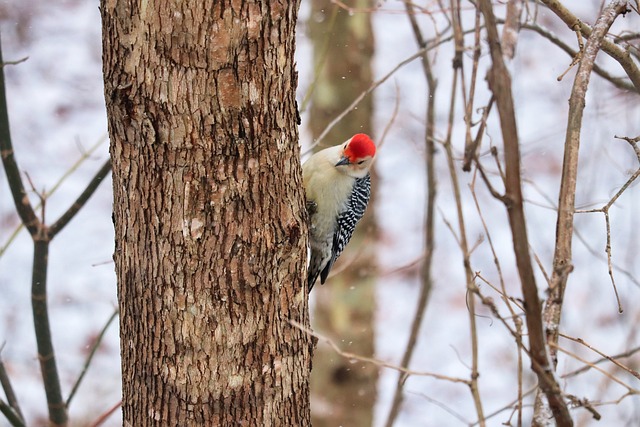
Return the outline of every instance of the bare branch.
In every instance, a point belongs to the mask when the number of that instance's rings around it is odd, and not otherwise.
[[[122,401],[119,401],[105,412],[106,413],[101,414],[99,418],[92,424],[91,423],[91,427],[98,427],[104,424],[110,416],[118,410],[122,405]]]
[[[601,39],[601,49],[619,63],[625,71],[631,80],[637,92],[640,92],[640,70],[628,51],[617,45],[611,41],[606,39]],[[590,38],[594,29],[581,21],[558,0],[540,0],[544,4],[564,22],[568,27],[572,29],[577,25],[584,37]],[[610,9],[612,5],[622,10],[615,15],[626,13],[627,9],[627,1],[614,1],[606,8]]]
[[[34,256],[31,294],[32,308],[38,355],[48,406],[50,422],[56,425],[66,425],[68,418],[66,406],[62,397],[59,373],[57,367],[49,320],[47,298],[47,272],[49,241],[44,239],[34,240]]]
[[[392,369],[400,372],[408,376],[423,376],[445,381],[470,385],[470,381],[460,378],[454,377],[423,371],[416,371],[389,363],[378,359],[359,355],[341,350],[339,346],[330,339],[306,327],[300,323],[290,319],[290,324],[304,332],[310,336],[314,337],[319,341],[327,344],[339,355],[344,358],[357,360],[362,362],[371,363],[377,366]]]
[[[572,426],[573,424],[567,405],[563,398],[560,387],[551,373],[552,368],[548,359],[542,328],[541,305],[530,256],[528,239],[524,214],[522,192],[519,143],[511,86],[511,77],[505,65],[492,4],[490,0],[479,0],[478,4],[484,16],[492,63],[488,78],[489,86],[495,97],[499,115],[505,152],[507,209],[513,237],[513,245],[525,303],[527,328],[529,336],[529,347],[533,370],[537,374],[540,386],[549,401],[557,426]]]
[[[546,327],[547,343],[551,346],[549,352],[555,368],[556,362],[556,353],[554,345],[558,342],[559,327],[565,290],[568,276],[572,269],[572,255],[573,219],[575,211],[575,192],[577,181],[580,135],[586,94],[595,58],[609,28],[617,16],[626,10],[626,1],[614,1],[605,8],[595,24],[593,32],[589,30],[589,36],[576,75],[569,102],[569,108],[561,182],[559,197],[556,231],[556,241],[554,253],[552,277],[549,286],[549,296],[544,312],[544,319]],[[537,399],[536,411],[540,412],[543,404],[541,399]],[[557,416],[548,392],[547,398],[557,420]],[[572,27],[581,23],[574,21]],[[543,0],[546,4],[553,1]],[[586,32],[584,28],[580,27],[582,32]]]
[[[5,393],[7,400],[8,405],[12,408],[15,414],[18,418],[24,422],[24,417],[21,410],[12,386],[10,379],[8,375],[2,359],[1,354],[2,348],[0,348],[0,383]]]
[[[92,347],[81,372],[73,386],[65,403],[66,407],[68,408],[89,367],[94,356],[101,343],[104,336],[109,327],[113,321],[117,316],[119,312],[117,308],[107,321],[98,335]]]
[[[97,189],[104,179],[111,172],[111,160],[108,159],[76,200],[58,220],[48,228],[48,234],[50,239],[51,239],[68,224],[69,221],[75,216]]]
[[[7,419],[12,426],[17,427],[25,427],[24,423],[20,416],[16,413],[14,409],[1,399],[0,400],[0,411]]]
[[[576,338],[563,334],[559,335],[564,338],[578,343],[588,348],[593,351],[599,355],[604,359],[608,360],[619,368],[627,372],[635,377],[640,380],[640,374],[639,372],[628,367],[617,361],[616,359],[621,357],[617,356],[612,357],[605,354],[599,350],[595,348],[580,338]]]
[[[534,31],[542,36],[558,47],[572,57],[576,57],[579,52],[574,50],[568,45],[561,40],[553,33],[540,25],[533,23],[523,23],[522,28],[529,30]],[[593,71],[601,77],[608,81],[618,88],[622,90],[640,93],[640,91],[633,85],[629,83],[628,79],[621,77],[617,77],[613,76],[597,64],[594,63],[593,67]]]
[[[31,204],[23,183],[15,157],[11,137],[8,114],[5,83],[4,68],[0,66],[0,152],[7,177],[8,182],[17,212],[25,226],[26,226],[32,236],[36,235],[40,227],[40,223]],[[3,63],[2,50],[0,45],[0,63]]]

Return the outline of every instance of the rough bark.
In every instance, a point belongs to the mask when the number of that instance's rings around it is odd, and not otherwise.
[[[316,84],[311,100],[310,129],[314,138],[318,138],[329,122],[348,107],[355,98],[372,85],[372,62],[374,41],[370,13],[350,13],[342,7],[327,0],[313,0],[310,26],[316,69]],[[348,246],[333,270],[337,272],[347,265],[343,271],[329,279],[325,286],[315,286],[314,327],[337,342],[349,344],[344,350],[370,357],[374,355],[374,316],[375,310],[374,271],[371,267],[374,256],[371,243],[375,238],[376,229],[373,212],[374,202],[370,201],[365,215],[358,225]],[[317,427],[342,425],[349,426],[370,426],[373,422],[373,411],[376,400],[376,385],[379,371],[374,365],[346,360],[325,345],[317,348],[312,375],[313,425]],[[365,99],[328,133],[321,148],[343,142],[357,132],[372,133],[373,100],[370,96]],[[362,11],[373,6],[370,0],[358,0],[344,4]],[[375,193],[375,177],[372,189],[372,200]],[[317,19],[322,13],[325,19]]]
[[[104,74],[113,170],[115,232],[123,380],[123,417],[125,426],[282,425],[310,425],[308,381],[311,353],[309,336],[289,323],[290,319],[308,325],[308,306],[303,284],[306,259],[306,228],[296,122],[294,50],[294,33],[299,2],[248,1],[186,2],[138,2],[134,0],[102,0]]]

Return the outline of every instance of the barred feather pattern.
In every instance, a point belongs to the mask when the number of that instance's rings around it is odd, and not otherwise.
[[[336,229],[332,237],[331,256],[325,256],[325,254],[312,254],[309,271],[308,282],[309,292],[320,274],[321,285],[325,282],[333,265],[340,255],[350,240],[357,224],[364,214],[370,198],[371,189],[370,180],[370,176],[368,173],[365,177],[356,179],[348,202],[344,210],[338,215]]]

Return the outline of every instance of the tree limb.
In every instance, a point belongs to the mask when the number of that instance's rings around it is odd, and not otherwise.
[[[0,151],[8,182],[17,212],[25,226],[27,227],[32,236],[37,233],[40,223],[30,202],[22,180],[18,166],[15,157],[11,138],[6,97],[4,67],[0,67]],[[0,64],[4,64],[2,54],[2,50],[0,46]]]
[[[49,239],[53,239],[57,233],[63,229],[74,216],[75,216],[97,189],[104,179],[111,172],[111,162],[110,157],[103,165],[76,200],[58,220],[48,228],[48,233]]]
[[[572,426],[573,422],[560,388],[553,375],[552,368],[547,356],[542,324],[541,305],[529,252],[529,246],[524,213],[521,180],[519,144],[516,120],[511,89],[511,78],[504,62],[496,20],[490,0],[479,0],[478,4],[484,16],[492,63],[488,78],[490,88],[495,97],[499,114],[505,153],[506,172],[505,191],[510,226],[512,231],[514,250],[524,298],[532,368],[538,377],[539,385],[547,397],[555,419],[558,426]]]
[[[607,39],[602,39],[600,43],[600,48],[620,64],[631,80],[637,92],[640,92],[640,70],[629,52]],[[590,38],[593,30],[590,26],[581,21],[568,9],[558,0],[539,0],[545,5],[554,13],[571,29],[577,26],[585,38]],[[628,10],[626,1],[615,1],[609,5],[615,4],[623,10],[618,13],[624,13]]]

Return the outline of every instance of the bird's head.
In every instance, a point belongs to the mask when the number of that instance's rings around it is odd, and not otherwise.
[[[368,135],[360,133],[355,135],[343,144],[342,147],[340,160],[334,165],[346,174],[356,178],[361,178],[366,176],[375,157],[376,151],[375,145]]]

